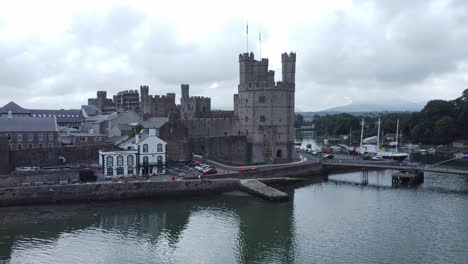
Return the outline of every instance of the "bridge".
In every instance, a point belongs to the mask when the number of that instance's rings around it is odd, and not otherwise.
[[[314,128],[316,127],[312,126],[302,126],[298,128],[295,128],[296,131],[314,131]]]
[[[451,174],[468,175],[468,170],[452,169],[437,167],[426,166],[416,165],[406,165],[400,164],[390,161],[389,162],[385,161],[380,162],[378,161],[373,162],[354,160],[322,160],[321,162],[325,168],[351,168],[374,169],[388,169],[406,171],[404,170],[413,171],[418,171],[440,173]]]

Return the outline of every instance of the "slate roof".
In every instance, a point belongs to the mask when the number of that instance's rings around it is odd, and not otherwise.
[[[122,130],[129,131],[127,130],[132,130],[133,128],[131,125],[127,124],[118,124],[119,129]]]
[[[102,111],[93,105],[82,105],[82,109],[89,117],[99,115],[103,114],[102,113]]]
[[[82,115],[80,110],[75,109],[67,110],[59,109],[61,110],[51,110],[33,109],[35,110],[30,110],[32,118],[33,117],[41,117],[45,116],[46,117],[56,117],[58,123],[78,123],[82,121],[83,119]]]
[[[30,111],[26,109],[23,108],[14,102],[12,101],[0,108],[0,114],[7,114],[9,110],[10,111],[13,113],[20,114],[30,114]]]
[[[77,109],[66,110],[62,109],[58,110],[38,109],[25,109],[20,106],[12,101],[11,102],[0,108],[0,114],[7,114],[9,110],[14,114],[23,114],[28,115],[32,117],[38,117],[42,118],[47,117],[56,117],[58,123],[77,123],[81,122],[82,118],[81,110]]]
[[[0,119],[0,132],[44,132],[57,131],[56,121],[54,117],[45,117],[41,118],[33,117],[20,117],[8,118],[2,116]]]
[[[149,118],[140,123],[142,124],[144,128],[160,128],[167,123],[169,119],[166,117],[161,117],[157,118]]]

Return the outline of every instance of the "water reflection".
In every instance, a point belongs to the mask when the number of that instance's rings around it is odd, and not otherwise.
[[[2,226],[0,233],[2,240],[0,247],[0,260],[11,259],[12,263],[19,262],[36,262],[40,259],[40,263],[59,263],[89,260],[85,262],[140,263],[166,262],[175,263],[253,263],[257,262],[268,263],[292,263],[294,254],[293,203],[269,203],[248,197],[213,197],[191,201],[133,201],[86,205],[46,206],[35,208],[24,207],[0,209]],[[19,215],[20,224],[12,219]],[[44,215],[53,210],[55,215]]]

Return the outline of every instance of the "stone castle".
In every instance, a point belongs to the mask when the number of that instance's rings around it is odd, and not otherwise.
[[[211,111],[211,99],[207,97],[190,96],[188,84],[181,84],[181,94],[180,105],[176,105],[175,94],[171,93],[161,96],[150,96],[148,86],[140,86],[139,99],[137,90],[121,91],[113,100],[107,98],[105,92],[99,90],[97,98],[88,100],[88,104],[92,104],[104,112],[115,111],[134,111],[145,117],[166,117],[179,118],[188,130],[191,148],[193,152],[221,161],[237,164],[265,164],[289,162],[295,159],[294,140],[295,72],[296,53],[282,53],[282,80],[275,83],[275,72],[269,69],[269,59],[255,60],[253,53],[244,53],[239,55],[239,76],[238,93],[233,95],[234,105],[234,111]]]

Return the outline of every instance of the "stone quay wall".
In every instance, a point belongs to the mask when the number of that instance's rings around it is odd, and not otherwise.
[[[71,146],[55,148],[33,149],[27,149],[10,151],[10,161],[13,167],[28,166],[46,166],[61,165],[61,161],[58,157],[64,157],[67,163],[87,162],[91,161],[97,163],[99,156],[98,151],[101,149],[114,149],[116,146],[105,144],[100,145]]]
[[[4,188],[0,189],[0,206],[7,206],[33,204],[80,202],[114,200],[145,198],[154,198],[172,196],[180,196],[210,194],[215,194],[239,189],[239,179],[227,179],[211,180],[205,179],[203,180],[171,181],[149,182],[144,181],[140,182],[113,182],[82,184],[41,186],[27,187]]]

